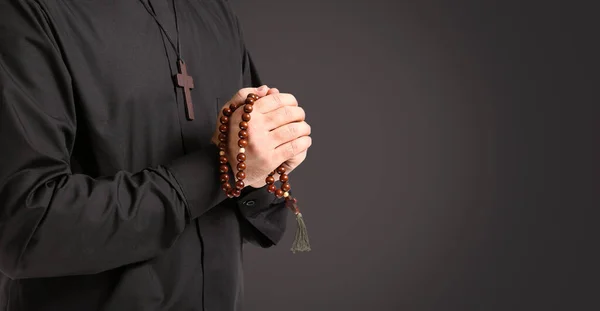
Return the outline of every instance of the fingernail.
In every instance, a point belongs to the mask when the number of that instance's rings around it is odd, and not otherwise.
[[[267,86],[265,85],[260,86],[257,90],[257,91],[261,92],[265,90],[266,90]]]

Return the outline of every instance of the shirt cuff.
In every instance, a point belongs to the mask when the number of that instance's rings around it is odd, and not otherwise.
[[[288,210],[285,206],[285,198],[277,198],[274,194],[267,191],[267,186],[256,188],[247,187],[238,199],[237,204],[239,210],[242,216],[255,228],[254,232],[260,233],[259,236],[252,237],[262,246],[266,247],[277,244],[281,239],[285,233],[287,221]]]

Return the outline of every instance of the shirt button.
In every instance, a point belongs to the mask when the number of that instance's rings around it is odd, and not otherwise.
[[[243,202],[244,205],[249,206],[254,206],[256,202],[254,201],[256,200],[250,200]]]

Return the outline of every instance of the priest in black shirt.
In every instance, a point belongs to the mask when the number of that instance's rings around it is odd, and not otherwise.
[[[264,177],[283,162],[290,172],[304,160],[310,144],[310,129],[294,96],[262,85],[243,39],[238,22],[227,0],[180,1],[176,0],[65,1],[45,0],[0,0],[0,145],[4,147],[0,154],[0,311],[67,310],[87,311],[100,310],[154,311],[159,310],[240,310],[242,293],[242,244],[247,241],[266,248],[279,242],[285,229],[287,211],[282,200],[266,190]],[[217,128],[221,107],[243,101],[249,92],[259,94],[252,117],[246,186],[239,197],[227,198],[220,187],[218,167]],[[237,152],[234,141],[228,148],[229,154]],[[232,122],[240,122],[237,110]]]

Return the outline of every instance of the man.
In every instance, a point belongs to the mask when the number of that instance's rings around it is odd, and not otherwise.
[[[3,147],[0,164],[0,310],[18,311],[49,310],[130,310],[240,310],[242,293],[242,242],[249,241],[266,248],[277,243],[283,235],[287,213],[282,200],[266,190],[264,178],[282,162],[290,172],[304,160],[310,144],[310,129],[294,96],[261,85],[235,16],[226,0],[183,1],[155,0],[88,1],[0,0],[0,143]],[[250,124],[245,185],[239,197],[227,198],[219,183],[219,150],[215,144],[221,108],[244,100],[250,92],[262,97],[255,103]],[[227,155],[238,153],[236,141],[241,108],[231,118]]]

